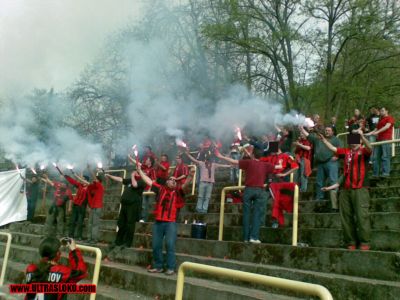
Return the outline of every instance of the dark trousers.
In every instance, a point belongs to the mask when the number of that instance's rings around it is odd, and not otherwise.
[[[27,201],[27,219],[28,221],[32,221],[35,213],[36,207],[37,199],[28,198]]]
[[[345,243],[348,245],[369,244],[370,240],[370,228],[369,205],[370,198],[368,190],[365,187],[360,189],[343,189],[340,193],[339,201],[340,207],[340,214]]]
[[[84,220],[86,209],[86,205],[81,204],[83,205],[80,206],[73,204],[72,211],[72,213],[69,225],[69,237],[72,237],[78,239],[83,239],[82,233]]]
[[[140,203],[134,203],[130,204],[121,204],[121,209],[119,215],[117,224],[118,226],[118,231],[115,243],[118,246],[125,245],[123,246],[129,247],[131,246],[135,229],[135,223],[139,220],[140,212]]]

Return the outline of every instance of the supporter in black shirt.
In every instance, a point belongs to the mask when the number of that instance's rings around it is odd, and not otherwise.
[[[118,231],[116,239],[114,243],[111,247],[112,248],[116,246],[126,247],[130,247],[132,243],[135,229],[135,223],[139,221],[141,209],[141,204],[142,194],[146,186],[146,184],[140,178],[139,174],[135,171],[131,173],[131,178],[127,179],[123,179],[122,177],[115,176],[108,174],[106,174],[107,177],[115,181],[120,182],[125,186],[124,191],[121,197],[121,207],[117,223],[118,227]]]

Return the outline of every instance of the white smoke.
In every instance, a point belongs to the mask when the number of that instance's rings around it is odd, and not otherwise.
[[[0,112],[0,147],[4,152],[7,159],[32,167],[36,165],[51,165],[50,162],[60,162],[60,166],[65,168],[67,164],[87,165],[87,163],[94,164],[99,160],[104,159],[102,148],[100,144],[93,143],[83,137],[74,129],[65,125],[62,121],[68,114],[70,110],[62,97],[53,96],[50,101],[51,105],[44,107],[40,111],[47,122],[42,127],[45,137],[39,136],[35,130],[38,127],[36,114],[39,110],[34,107],[32,99],[26,98],[20,98],[10,99],[4,103]]]

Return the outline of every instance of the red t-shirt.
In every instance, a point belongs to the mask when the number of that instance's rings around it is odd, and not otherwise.
[[[176,167],[173,174],[173,177],[177,178],[183,175],[185,175],[186,177],[184,178],[177,181],[178,185],[183,185],[183,184],[186,180],[186,178],[188,176],[189,172],[188,166],[185,164],[184,163],[176,165]]]
[[[65,202],[69,200],[65,199],[68,198],[72,201],[73,199],[71,191],[67,186],[66,184],[60,182],[54,181],[54,186],[53,186],[55,190],[54,193],[54,199],[56,206],[60,206],[64,205]]]
[[[81,183],[71,177],[67,175],[65,177],[68,182],[78,188],[75,196],[73,200],[73,203],[78,206],[81,206],[84,201],[86,200],[87,196],[87,186],[85,186]]]
[[[278,174],[283,172],[289,169],[298,168],[298,164],[287,154],[285,153],[281,153],[279,154],[275,154],[264,157],[263,156],[260,160],[264,162],[268,162],[274,166],[274,170],[273,172],[274,174]],[[275,169],[276,164],[277,165],[281,165],[281,168],[277,169]]]
[[[167,170],[163,170],[159,165],[157,169],[156,176],[157,178],[166,179],[164,180],[168,179],[169,175],[169,169],[170,165],[169,162],[167,162],[161,161],[160,164]]]
[[[310,150],[306,150],[300,147],[301,146],[296,146],[295,153],[297,155],[301,158],[303,158],[307,159],[311,161],[312,145],[312,144],[309,140],[305,139],[301,139],[300,141],[299,139],[299,143],[305,146],[310,146],[311,148]]]
[[[177,203],[179,199],[184,197],[184,193],[182,189],[178,187],[174,189],[169,189],[168,187],[161,185],[157,183],[153,183],[152,189],[157,195],[157,200],[155,206],[154,214],[156,222],[157,221],[172,222],[176,222],[177,212],[177,207],[178,209]]]
[[[275,167],[271,164],[263,161],[250,159],[251,160],[239,160],[239,168],[246,172],[245,181],[245,187],[258,187],[263,188],[265,182],[268,175],[269,174],[273,173]]]
[[[391,140],[392,139],[393,131],[394,124],[395,122],[393,117],[388,115],[389,116],[384,117],[380,119],[377,126],[377,130],[378,130],[382,128],[388,123],[392,124],[391,125],[388,129],[378,134],[377,139],[377,141]]]
[[[344,187],[346,189],[359,189],[365,186],[364,183],[368,162],[367,163],[368,158],[371,154],[371,151],[367,148],[361,148],[356,151],[346,148],[337,148],[337,155],[342,158],[344,158],[344,174],[345,178]]]
[[[153,182],[156,181],[156,172],[154,168],[152,167],[148,167],[144,165],[142,168],[143,171]],[[152,186],[146,186],[145,191],[149,191],[151,187]]]
[[[88,187],[88,203],[90,208],[102,208],[103,206],[103,202],[104,188],[101,182],[97,181],[93,181]]]

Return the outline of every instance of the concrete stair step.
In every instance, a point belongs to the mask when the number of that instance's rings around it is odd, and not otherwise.
[[[341,223],[339,213],[299,213],[299,231],[306,229],[341,229]],[[386,231],[400,231],[400,213],[384,212],[378,213],[370,213],[372,231],[373,230]],[[193,223],[194,220],[211,225],[219,225],[219,214],[215,213],[201,214],[197,214],[189,213],[185,214],[181,213],[180,220],[189,224]],[[17,222],[10,225],[10,230],[18,232],[25,232],[42,235],[44,226],[41,224],[30,223],[28,227],[27,224],[23,222]],[[225,214],[224,227],[237,226],[242,226],[242,215],[230,213]],[[117,226],[117,220],[100,220],[100,228],[103,230],[115,231]],[[292,218],[291,214],[285,214],[285,227],[291,228],[292,224]],[[270,227],[271,218],[270,214],[267,214],[265,226]],[[152,220],[155,218],[151,215],[148,220]],[[83,231],[86,232],[86,225]]]
[[[163,274],[152,274],[147,272],[146,268],[114,262],[109,262],[101,265],[99,280],[99,288],[104,285],[108,290],[108,294],[112,292],[116,293],[113,299],[117,299],[117,292],[124,295],[124,299],[136,299],[131,297],[125,298],[129,292],[135,292],[139,291],[149,296],[141,299],[149,299],[150,295],[154,299],[173,299],[176,287],[176,275],[170,276],[166,276]],[[237,286],[233,289],[231,285],[215,281],[206,280],[199,278],[187,277],[185,282],[184,299],[197,299],[201,300],[214,299],[276,299],[281,300],[300,299],[296,297],[276,294],[274,294],[261,290],[257,291],[253,289]],[[9,255],[20,263],[10,262],[10,268],[7,276],[10,282],[22,282],[24,276],[23,271],[30,262],[29,258],[36,257],[33,261],[37,261],[37,249],[28,247],[17,246],[13,245]],[[94,259],[90,257],[85,257],[85,261],[89,268],[89,274],[93,271],[94,263]]]
[[[400,212],[400,197],[392,197],[390,198],[379,198],[371,199],[370,204],[370,212]],[[299,211],[302,213],[325,212],[331,212],[331,205],[330,201],[326,200],[321,200],[319,201],[299,201]],[[225,203],[224,210],[225,208],[225,213],[242,213],[242,203]],[[220,202],[214,202],[209,204],[208,213],[220,213]],[[195,212],[196,203],[186,203],[185,207],[180,211],[187,213],[191,212]],[[269,201],[267,205],[267,210],[270,210],[272,205]]]
[[[219,258],[208,256],[208,257],[177,253],[177,264],[187,261],[216,266],[277,277],[313,283],[322,285],[329,289],[335,299],[397,299],[400,292],[400,286],[399,282],[370,279],[359,277],[343,275],[338,274],[287,268],[275,265],[244,262],[233,260],[228,257],[223,258]],[[137,264],[145,266],[151,261],[151,250],[140,248],[127,248],[117,252],[113,259],[116,261],[128,264]],[[234,284],[238,285],[240,282],[235,281]],[[198,274],[193,274],[196,276],[202,276]]]
[[[209,240],[199,240],[179,237],[176,246],[176,252],[209,257],[223,258],[228,257],[237,261],[276,265],[288,268],[292,268],[353,276],[392,281],[396,281],[400,279],[400,257],[399,253],[378,251],[350,251],[346,249],[313,247],[295,247],[287,245],[271,244],[249,244],[241,242],[229,241],[222,242]],[[143,234],[135,234],[134,247],[139,248],[151,248],[151,244],[152,236]]]
[[[342,231],[339,229],[305,229],[299,230],[298,242],[309,246],[318,247],[334,248],[345,247],[342,242]],[[371,249],[379,251],[400,251],[400,231],[391,231],[371,230]],[[292,228],[281,228],[275,229],[268,227],[262,227],[260,231],[260,239],[265,243],[292,245]],[[37,237],[38,232],[34,230],[26,230],[27,233],[21,232],[13,232],[13,239],[15,243],[23,245],[37,247],[41,241]],[[224,241],[242,241],[242,226],[232,226],[224,228]],[[116,236],[116,230],[101,230],[100,233],[102,241],[106,243],[114,243]],[[178,224],[178,237],[191,238],[191,224]],[[152,223],[136,223],[136,233],[141,234],[151,234],[152,230]],[[207,225],[207,240],[218,240],[219,226]]]

